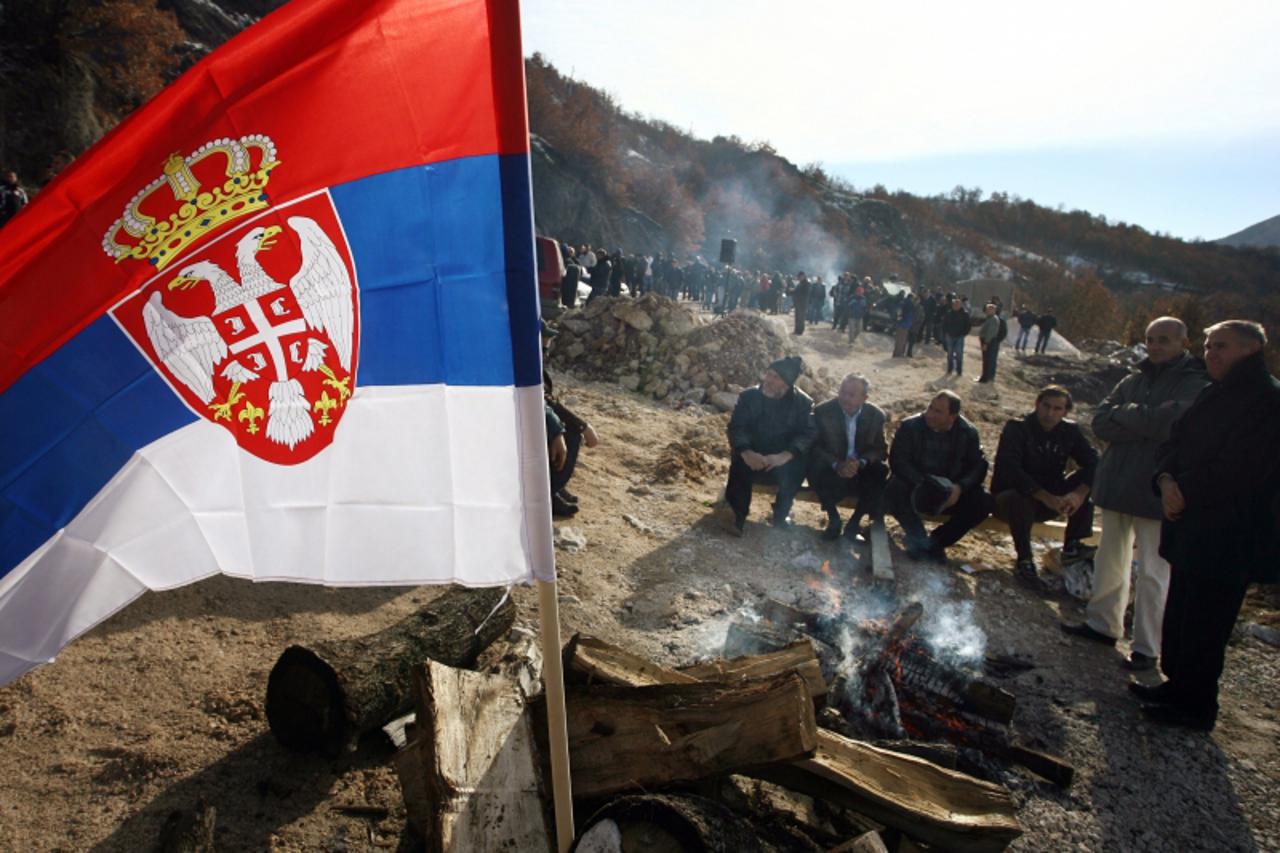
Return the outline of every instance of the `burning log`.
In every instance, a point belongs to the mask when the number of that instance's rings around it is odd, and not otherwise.
[[[823,679],[828,682],[833,679],[843,660],[841,653],[824,639],[803,633],[791,628],[781,628],[770,623],[739,620],[730,623],[727,630],[723,653],[726,658],[764,655],[780,651],[798,641],[806,641],[811,643],[816,654]]]
[[[432,851],[492,849],[549,850],[551,835],[544,807],[539,765],[532,750],[534,741],[520,684],[513,676],[471,672],[428,661],[413,672],[417,736],[396,755],[396,763],[409,823]]]
[[[756,775],[853,809],[918,840],[948,850],[972,853],[993,853],[1004,849],[1022,833],[1011,796],[1002,787],[936,766],[922,759],[896,754],[819,729],[817,753],[812,757],[784,767],[765,768]]]
[[[726,683],[735,683],[747,680],[771,677],[785,672],[794,671],[803,678],[812,697],[820,704],[825,698],[828,688],[823,676],[812,642],[807,638],[792,643],[779,650],[763,654],[738,657],[727,660],[716,660],[682,668],[678,671],[700,681],[716,681]]]
[[[567,690],[568,729],[575,796],[588,798],[684,782],[809,755],[815,749],[817,734],[812,700],[804,680],[792,671],[770,679],[731,685],[713,683],[665,684],[644,687],[576,686]]]
[[[753,821],[712,800],[691,796],[653,795],[638,795],[617,798],[591,816],[574,849],[581,851],[661,851],[665,853],[700,853],[713,850],[748,850],[766,853],[788,853],[792,851],[821,851],[820,847],[800,832],[774,822]]]
[[[511,627],[515,616],[515,608],[503,589],[469,589],[457,587],[447,590],[416,613],[377,634],[345,641],[323,641],[310,647],[295,645],[286,649],[271,670],[267,686],[266,712],[272,734],[287,748],[302,751],[319,749],[334,752],[353,745],[362,733],[375,729],[409,708],[411,700],[411,672],[427,658],[455,666],[470,666],[482,651]]]

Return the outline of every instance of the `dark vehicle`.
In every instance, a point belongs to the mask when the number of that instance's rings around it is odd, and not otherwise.
[[[539,236],[536,239],[536,251],[539,297],[543,316],[549,318],[557,316],[561,311],[560,298],[561,286],[565,275],[566,269],[559,243],[551,238]]]
[[[909,294],[911,289],[909,285],[886,281],[882,284],[888,294],[877,299],[868,309],[864,322],[864,326],[867,330],[888,333],[892,333],[897,321],[898,309],[905,294]]]

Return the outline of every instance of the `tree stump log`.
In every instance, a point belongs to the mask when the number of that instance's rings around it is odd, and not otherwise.
[[[360,736],[408,710],[412,700],[412,671],[427,659],[458,667],[471,666],[483,650],[508,631],[514,622],[515,608],[504,588],[471,589],[454,586],[411,616],[375,634],[349,640],[320,642],[308,647],[293,645],[285,650],[274,666],[268,680],[266,712],[271,730],[280,743],[291,750],[336,752],[353,747]]]

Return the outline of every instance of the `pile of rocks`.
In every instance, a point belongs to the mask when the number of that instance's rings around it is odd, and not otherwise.
[[[710,404],[723,411],[731,410],[741,389],[756,384],[765,368],[775,360],[789,354],[787,341],[770,320],[753,310],[743,309],[717,320],[705,320],[693,304],[677,302],[657,294],[647,294],[637,299],[600,297],[585,307],[562,314],[554,324],[559,332],[549,355],[553,366],[582,376],[616,382],[624,388],[664,400],[693,404]],[[832,383],[824,368],[814,375],[807,368],[796,384],[810,394],[826,392]]]

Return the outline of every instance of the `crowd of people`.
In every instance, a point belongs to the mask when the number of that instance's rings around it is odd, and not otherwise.
[[[12,170],[1,170],[0,175],[0,228],[28,204],[29,197],[19,180],[17,173]]]
[[[744,535],[755,483],[777,486],[770,521],[777,528],[790,528],[793,501],[807,479],[827,516],[823,538],[866,539],[861,520],[894,516],[902,529],[909,558],[945,565],[948,549],[992,514],[1007,524],[1016,555],[1012,570],[1019,582],[1040,593],[1046,589],[1030,543],[1035,522],[1065,517],[1063,562],[1093,558],[1094,583],[1084,622],[1061,625],[1069,635],[1114,646],[1123,635],[1133,549],[1137,546],[1133,644],[1125,665],[1137,672],[1160,667],[1167,679],[1157,687],[1130,682],[1150,720],[1207,731],[1214,727],[1218,713],[1217,692],[1227,641],[1249,582],[1280,580],[1280,384],[1266,371],[1264,328],[1251,321],[1229,320],[1207,328],[1204,361],[1190,354],[1187,326],[1174,317],[1153,320],[1146,332],[1147,358],[1107,396],[1092,415],[1093,431],[1108,444],[1101,455],[1070,415],[1074,404],[1068,389],[1052,384],[1038,391],[1033,410],[1004,424],[991,464],[975,427],[963,416],[961,396],[941,390],[923,412],[905,419],[887,444],[884,412],[869,400],[873,387],[863,375],[846,375],[835,398],[817,405],[795,383],[804,366],[798,356],[779,359],[765,371],[758,385],[741,393],[728,427],[731,460],[725,492],[731,533]],[[1084,544],[1093,534],[1095,510],[1101,510],[1101,537],[1096,550]],[[852,495],[857,505],[847,522],[840,516],[840,503]],[[989,306],[984,326],[998,315]]]
[[[835,276],[829,285],[821,275],[811,276],[802,271],[792,274],[748,270],[725,263],[712,263],[698,255],[682,262],[667,252],[648,255],[560,243],[566,270],[560,290],[562,307],[571,308],[578,304],[580,283],[589,283],[588,303],[599,296],[638,296],[651,291],[675,300],[695,301],[705,310],[719,316],[743,307],[771,314],[793,314],[793,335],[803,335],[808,328],[827,321],[851,343],[873,322],[892,330],[894,341],[893,357],[914,358],[918,344],[936,343],[945,353],[947,374],[963,375],[965,345],[970,335],[977,335],[983,362],[976,382],[995,382],[999,353],[1010,331],[1005,306],[998,296],[983,305],[983,315],[976,325],[968,295],[936,289],[893,286],[848,271]],[[1015,352],[1046,352],[1058,320],[1051,312],[1038,312],[1022,303],[1014,316],[1018,325]],[[1033,346],[1029,335],[1035,329],[1038,333]]]

